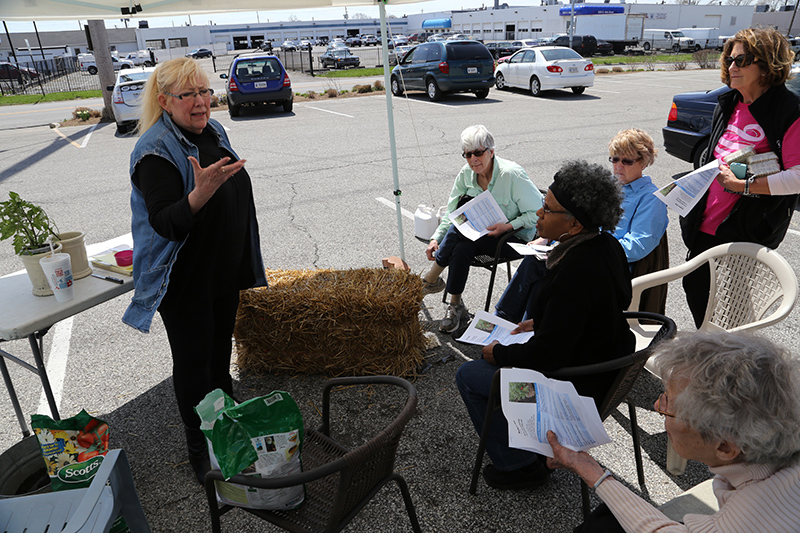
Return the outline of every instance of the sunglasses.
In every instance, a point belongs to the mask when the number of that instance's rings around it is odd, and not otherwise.
[[[729,68],[733,63],[739,68],[743,68],[748,66],[757,61],[753,54],[740,54],[734,57],[732,56],[727,56],[722,58],[725,65]]]
[[[484,149],[480,150],[476,150],[462,153],[462,157],[466,159],[467,159],[471,158],[474,154],[475,157],[480,157],[485,154],[484,153],[488,151],[488,149]]]
[[[622,158],[615,156],[611,157],[609,157],[609,161],[613,164],[619,163],[620,162],[625,166],[630,166],[641,159],[641,156],[640,158],[632,159]]]

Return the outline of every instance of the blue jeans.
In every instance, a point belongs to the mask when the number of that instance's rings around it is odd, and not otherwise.
[[[530,317],[533,303],[532,295],[535,288],[547,272],[545,261],[541,261],[533,256],[526,256],[521,263],[496,306],[497,315],[511,322],[518,323]]]
[[[463,363],[457,372],[456,381],[458,388],[474,426],[479,435],[482,431],[493,377],[499,367],[490,364],[483,359]],[[538,461],[536,453],[508,447],[508,428],[507,421],[501,410],[492,416],[491,427],[486,446],[486,450],[496,469],[500,471],[510,471],[519,469]]]
[[[455,226],[451,226],[441,242],[435,256],[436,262],[440,267],[449,267],[446,290],[450,294],[461,295],[464,290],[468,276],[471,263],[474,257],[482,254],[494,256],[498,242],[498,238],[485,235],[474,242],[462,235]],[[510,246],[504,246],[502,257],[517,258],[521,257]],[[515,237],[511,237],[508,242],[523,242]]]

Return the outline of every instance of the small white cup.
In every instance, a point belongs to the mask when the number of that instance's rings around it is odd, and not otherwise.
[[[63,253],[55,253],[44,257],[39,261],[44,273],[48,280],[48,283],[54,294],[57,302],[66,302],[73,299],[73,279],[71,263],[69,254]]]

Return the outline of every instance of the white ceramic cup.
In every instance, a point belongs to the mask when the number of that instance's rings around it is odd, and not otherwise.
[[[55,253],[44,257],[39,261],[43,271],[54,294],[57,302],[66,302],[73,299],[73,279],[71,263],[69,254],[63,253]]]

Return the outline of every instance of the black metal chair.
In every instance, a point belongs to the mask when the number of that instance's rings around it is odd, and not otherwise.
[[[511,230],[502,235],[499,239],[494,255],[482,254],[478,254],[474,258],[469,266],[483,268],[490,271],[490,281],[488,287],[484,311],[489,312],[497,270],[500,265],[506,264],[508,283],[512,279],[511,263],[523,257],[503,257],[502,254],[505,246],[508,240],[516,235],[519,230]],[[448,292],[443,292],[442,302],[446,304]]]
[[[259,479],[238,474],[226,481],[254,488],[273,489],[305,485],[305,500],[297,509],[286,511],[243,509],[288,531],[308,533],[313,532],[340,532],[388,481],[395,481],[400,488],[413,530],[417,533],[421,531],[407,485],[403,477],[394,472],[395,455],[403,429],[415,412],[417,401],[416,388],[406,380],[391,376],[338,378],[330,380],[323,389],[322,424],[317,430],[308,430],[301,448],[303,473],[281,477]],[[330,394],[333,387],[361,384],[389,385],[404,388],[407,392],[407,398],[399,414],[382,431],[367,442],[353,449],[349,449],[331,439],[330,412]],[[205,476],[205,488],[210,509],[213,532],[221,532],[220,516],[234,508],[228,505],[219,506],[216,496],[215,482],[225,480],[219,470],[212,470]]]
[[[662,324],[647,347],[632,354],[609,361],[588,365],[568,367],[544,373],[551,378],[568,380],[573,377],[592,375],[615,370],[619,371],[615,379],[598,408],[601,420],[605,420],[624,400],[628,405],[639,485],[643,487],[645,483],[635,407],[627,396],[657,344],[665,340],[674,338],[677,328],[673,320],[660,314],[644,312],[625,312],[624,317],[629,320],[646,320]],[[482,464],[492,418],[500,407],[500,368],[493,377],[487,409],[469,489],[469,494],[475,494]],[[588,488],[581,479],[582,504],[584,517],[590,514]]]

